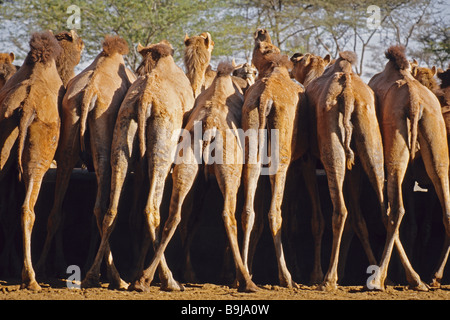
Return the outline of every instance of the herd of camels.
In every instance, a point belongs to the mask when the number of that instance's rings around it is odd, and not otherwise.
[[[31,258],[31,235],[35,219],[34,209],[45,174],[51,166],[56,167],[56,181],[53,207],[49,216],[45,244],[35,269],[44,270],[51,244],[61,223],[63,202],[73,169],[81,163],[90,163],[96,175],[97,193],[93,210],[101,240],[93,263],[81,283],[82,287],[99,286],[102,261],[105,261],[111,288],[147,291],[157,271],[163,290],[183,290],[183,285],[175,279],[163,254],[183,217],[194,216],[193,203],[202,200],[202,191],[189,192],[198,186],[200,177],[214,176],[223,196],[223,220],[236,271],[235,285],[241,292],[254,292],[260,288],[252,281],[252,261],[255,243],[250,236],[259,216],[255,207],[258,180],[262,171],[261,152],[263,144],[278,143],[278,168],[270,177],[271,195],[268,219],[277,259],[279,284],[286,287],[296,287],[285,261],[282,239],[282,206],[288,167],[298,159],[312,205],[312,232],[314,239],[314,264],[310,279],[326,291],[336,289],[338,284],[338,264],[342,234],[348,214],[352,215],[353,227],[362,243],[370,263],[379,267],[370,287],[376,290],[384,290],[388,267],[394,246],[398,252],[410,287],[417,290],[439,287],[450,250],[449,156],[445,113],[450,108],[449,71],[420,67],[416,61],[408,61],[403,46],[390,46],[385,53],[387,60],[384,70],[377,74],[366,84],[352,69],[357,54],[350,51],[340,52],[337,58],[296,53],[289,57],[273,44],[267,29],[257,29],[254,34],[254,46],[251,63],[221,62],[215,71],[210,64],[214,43],[209,32],[185,38],[184,62],[186,71],[175,64],[173,57],[174,49],[168,41],[136,47],[143,59],[135,72],[126,67],[123,56],[130,52],[127,42],[119,36],[105,36],[101,51],[90,65],[77,75],[74,70],[80,59],[84,44],[75,31],[54,34],[50,31],[34,33],[29,42],[30,50],[21,67],[13,65],[14,53],[0,53],[0,183],[3,215],[12,199],[11,181],[18,181],[25,186],[25,196],[20,211],[23,245],[22,289],[40,290]],[[402,185],[407,168],[420,158],[441,204],[445,234],[445,242],[431,284],[424,283],[409,261],[399,236],[399,228],[405,212]],[[139,187],[147,177],[149,185],[141,220],[147,235],[139,245],[140,255],[135,279],[129,284],[123,280],[114,264],[109,238],[114,229],[124,182],[131,171],[135,173],[135,205],[130,211],[138,211]],[[215,131],[277,129],[277,142],[272,135],[259,135],[255,146],[230,135],[220,151],[228,158],[237,157],[239,161],[205,164],[176,162],[178,140],[171,135],[182,128],[192,136],[199,121],[204,132],[211,129]],[[386,240],[381,260],[376,260],[370,246],[367,230],[359,205],[358,187],[361,174],[366,174],[378,200],[380,219],[386,229]],[[317,162],[325,169],[332,206],[332,226],[333,240],[329,266],[325,276],[321,267],[320,254],[324,223],[316,176]],[[160,209],[167,176],[173,179],[168,218],[160,230]],[[350,187],[355,210],[350,210],[344,199],[344,178]],[[214,136],[201,144],[203,155],[210,154]],[[235,216],[236,210],[241,210],[242,242],[238,242],[238,224]],[[248,162],[249,148],[257,148],[257,162]],[[244,208],[237,208],[237,193],[243,187]],[[155,253],[147,266],[145,258],[151,245]],[[195,154],[194,141],[183,152]],[[183,236],[187,242],[189,230]]]

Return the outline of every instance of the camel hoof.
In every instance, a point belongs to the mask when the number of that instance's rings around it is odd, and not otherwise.
[[[337,284],[335,282],[325,281],[317,288],[322,291],[331,292],[337,290]]]
[[[81,288],[96,288],[101,287],[101,285],[98,277],[88,276],[86,276],[84,280],[81,283]]]
[[[185,287],[180,283],[177,281],[174,280],[164,284],[161,284],[160,289],[162,291],[166,291],[170,292],[174,291],[178,291],[182,292],[185,291]]]
[[[243,285],[239,285],[238,290],[238,292],[253,293],[259,291],[259,289],[253,281],[250,281],[246,283],[243,282],[242,281]]]
[[[145,292],[150,292],[150,287],[146,284],[140,281],[141,280],[136,280],[135,282],[129,285],[128,290],[128,291]]]
[[[423,292],[426,292],[430,290],[429,286],[421,281],[416,285],[411,285],[408,287],[412,290]]]
[[[439,289],[441,286],[440,280],[439,282],[435,277],[430,284],[430,286],[429,284],[430,289]]]
[[[128,289],[129,285],[128,283],[121,279],[117,280],[119,281],[114,281],[109,284],[108,288],[112,290],[116,290],[125,291]]]
[[[40,285],[35,280],[31,280],[31,281],[23,283],[22,283],[20,288],[23,289],[27,289],[33,291],[41,291],[42,289]]]

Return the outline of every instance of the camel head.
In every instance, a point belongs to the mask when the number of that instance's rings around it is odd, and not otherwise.
[[[239,65],[236,65],[234,59],[232,61],[233,70],[232,75],[241,78],[245,80],[247,80],[250,85],[254,83],[257,75],[257,71],[256,67],[252,64],[247,62]]]
[[[294,78],[305,86],[309,84],[309,82],[318,77],[324,72],[325,68],[330,64],[331,57],[328,53],[324,58],[323,57],[308,53],[304,55],[301,53],[296,53],[290,58],[293,63],[293,68],[291,72],[291,78]]]
[[[44,32],[38,33],[33,33],[29,42],[30,50],[26,58],[25,63],[28,65],[33,65],[37,63],[47,64],[55,60],[62,53],[62,48],[54,36],[52,32],[48,31]]]
[[[263,70],[267,71],[272,63],[268,57],[273,54],[280,54],[280,49],[271,43],[263,41],[265,42],[257,42],[253,51],[252,59],[252,63],[257,69],[259,74],[262,75],[264,74]]]
[[[0,64],[12,64],[15,58],[15,56],[13,52],[9,53],[0,53]]]
[[[206,50],[211,54],[212,51],[215,45],[209,32],[204,32],[199,35],[190,37],[186,33],[184,41],[185,47],[195,47],[199,49],[197,50],[202,50],[200,49]]]
[[[117,53],[121,55],[127,55],[129,52],[128,42],[119,36],[106,35],[102,44],[103,49],[101,54],[104,56],[111,56]]]
[[[60,42],[60,45],[64,47],[65,44],[69,44],[72,48],[73,52],[77,52],[81,53],[85,46],[83,41],[81,37],[79,37],[75,30],[71,30],[70,32],[64,31],[66,32],[57,33],[59,34],[55,35],[56,39]]]
[[[254,33],[254,37],[255,43],[260,42],[265,42],[272,43],[271,40],[271,38],[267,30],[265,29],[258,28]]]
[[[167,57],[172,57],[174,53],[174,50],[171,44],[167,40],[163,40],[156,44],[151,44],[147,46],[144,46],[139,43],[137,47],[137,51],[143,58],[143,59],[140,65],[137,69],[136,72],[139,76],[147,74],[151,72],[157,65],[160,60]]]
[[[435,66],[431,67],[433,68],[420,67],[417,62],[417,61],[414,60],[411,64],[411,72],[414,78],[420,82],[423,85],[429,89],[433,91],[438,88],[435,78],[434,78],[437,73],[437,70]]]

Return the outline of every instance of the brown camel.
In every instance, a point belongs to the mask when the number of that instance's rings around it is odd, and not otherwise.
[[[109,198],[111,169],[110,160],[111,144],[114,127],[120,105],[128,89],[135,79],[134,74],[125,67],[123,56],[128,53],[128,46],[125,40],[117,36],[106,36],[102,44],[103,50],[88,67],[70,81],[62,103],[62,130],[60,144],[56,157],[57,163],[57,173],[55,189],[55,200],[49,217],[47,229],[47,237],[38,264],[41,270],[45,269],[45,262],[54,236],[62,220],[62,205],[72,171],[80,156],[80,152],[84,154],[91,152],[97,180],[97,193],[94,210],[98,228],[101,232],[102,220],[107,208]],[[106,262],[111,272],[111,287],[121,287],[125,286],[114,266],[110,254]],[[85,134],[88,129],[90,140],[85,142]],[[88,149],[84,146],[88,142]]]
[[[65,31],[57,34],[55,36],[63,50],[63,54],[60,55],[56,60],[57,69],[60,76],[63,82],[64,87],[66,88],[69,81],[76,75],[74,70],[75,66],[79,64],[81,57],[82,50],[84,49],[84,43],[82,39],[77,34],[73,29],[69,32]]]
[[[18,67],[13,64],[15,57],[14,53],[10,52],[12,53],[0,53],[0,89],[4,86],[6,82],[18,69]]]
[[[383,290],[393,246],[395,244],[405,271],[407,279],[413,289],[420,290],[428,290],[427,286],[422,282],[419,275],[415,272],[408,259],[399,237],[399,228],[405,212],[403,203],[402,184],[409,165],[419,152],[422,158],[427,172],[434,186],[442,207],[446,238],[442,256],[433,283],[439,283],[442,277],[442,273],[449,252],[450,226],[449,165],[448,147],[446,137],[445,125],[438,99],[429,89],[422,85],[412,76],[410,64],[405,55],[405,48],[400,46],[392,46],[386,52],[386,56],[389,60],[383,71],[377,74],[370,80],[369,85],[374,91],[376,96],[379,119],[383,138],[385,164],[387,172],[387,185],[389,207],[386,220],[387,236],[379,270],[372,284],[375,289]],[[418,151],[417,142],[420,146],[420,151]]]
[[[449,82],[450,68],[445,71],[439,70],[435,67],[429,68],[419,66],[415,60],[411,64],[412,74],[419,82],[435,94],[439,101],[441,106],[441,111],[443,115],[446,127],[447,137],[447,145],[450,145],[450,119],[449,115],[450,107],[450,84]],[[420,186],[432,185],[432,182],[425,169],[424,171],[423,160],[419,153],[416,158],[419,158],[412,163],[414,170],[414,178],[416,179]],[[445,262],[442,262],[435,274],[431,286],[434,287],[440,287],[440,281],[442,278],[442,273],[444,270]],[[436,74],[441,81],[439,86],[435,78]],[[445,261],[447,258],[442,257],[441,260]]]
[[[246,80],[249,86],[253,84],[256,80],[257,75],[257,71],[256,67],[252,65],[253,64],[247,62],[237,65],[235,63],[234,58],[232,61],[233,70],[232,75],[243,79]]]
[[[213,71],[210,65],[211,53],[214,47],[214,42],[208,32],[205,32],[197,36],[190,37],[186,34],[184,39],[185,49],[183,58],[186,69],[186,74],[191,84],[195,98],[210,85],[215,76],[215,71]]]
[[[237,130],[240,126],[241,110],[244,100],[244,92],[248,85],[243,79],[231,76],[233,65],[226,63],[221,63],[218,68],[217,75],[211,86],[198,96],[193,111],[190,116],[182,136],[181,148],[177,152],[176,164],[173,170],[173,186],[170,207],[169,216],[163,230],[161,241],[150,265],[143,273],[141,277],[134,285],[141,289],[145,289],[152,280],[161,258],[181,219],[183,202],[199,174],[214,174],[221,189],[224,201],[224,206],[222,215],[235,262],[237,278],[239,282],[239,291],[252,292],[258,290],[244,265],[239,251],[235,213],[238,188],[240,184],[243,156],[239,134]],[[196,125],[203,136],[203,141],[198,152],[195,145],[200,142],[195,140]],[[199,170],[203,166],[203,172]],[[204,162],[202,166],[201,157]]]
[[[353,225],[362,243],[371,264],[376,264],[368,239],[367,229],[360,210],[359,195],[361,171],[361,165],[376,192],[380,207],[380,211],[384,213],[384,177],[382,139],[376,115],[374,92],[352,71],[352,66],[356,61],[356,55],[351,51],[340,52],[338,59],[319,77],[313,80],[307,87],[305,92],[306,102],[310,110],[315,113],[316,123],[315,133],[317,134],[317,145],[321,161],[326,172],[333,208],[332,224],[333,238],[331,257],[328,270],[321,287],[326,290],[331,290],[337,288],[338,274],[338,265],[341,240],[348,211],[353,215]],[[344,182],[347,180],[351,202],[351,210],[348,210],[344,198]]]
[[[58,144],[60,125],[58,109],[58,102],[63,91],[63,85],[56,68],[55,60],[62,50],[54,36],[49,32],[33,33],[30,42],[30,50],[21,68],[14,74],[0,91],[0,133],[2,150],[1,151],[0,175],[4,176],[14,165],[18,165],[19,179],[24,182],[26,192],[21,211],[21,221],[23,236],[23,245],[24,263],[22,271],[22,288],[37,290],[41,289],[36,280],[31,258],[31,234],[35,219],[34,207],[38,197],[43,177],[51,165]]]
[[[269,223],[276,251],[280,284],[289,287],[295,285],[286,266],[281,238],[281,206],[285,185],[286,173],[292,159],[297,136],[295,123],[297,122],[299,96],[303,90],[300,85],[291,80],[289,73],[292,63],[286,55],[281,55],[279,49],[270,43],[259,39],[259,35],[264,32],[258,29],[255,33],[255,48],[252,61],[253,65],[258,69],[258,80],[247,90],[242,111],[242,129],[247,133],[256,133],[256,140],[246,140],[245,149],[245,159],[243,173],[245,203],[242,215],[243,239],[242,256],[247,269],[250,270],[249,257],[250,237],[255,221],[254,200],[259,177],[262,172],[262,150],[266,144],[278,149],[271,153],[270,165],[264,168],[264,174],[269,174],[272,188],[271,203],[269,213]],[[274,129],[275,135],[269,134],[267,144],[265,140],[263,129]],[[268,39],[267,34],[263,39]]]
[[[111,156],[112,169],[110,205],[103,221],[102,239],[94,263],[83,281],[83,285],[88,286],[94,281],[98,281],[102,259],[107,249],[109,236],[113,230],[115,219],[117,215],[120,196],[125,179],[134,161],[142,163],[146,160],[150,187],[144,212],[145,228],[149,237],[142,246],[141,256],[138,265],[143,270],[146,255],[151,241],[154,247],[159,243],[159,236],[160,208],[166,179],[173,164],[178,137],[173,135],[182,128],[184,115],[192,109],[194,102],[194,98],[192,88],[188,79],[182,70],[174,63],[172,46],[166,41],[144,47],[139,44],[137,50],[142,55],[143,59],[137,70],[138,78],[130,88],[121,106],[115,128]],[[163,255],[160,262],[160,278],[163,290],[182,290],[182,286],[175,281]],[[139,286],[131,285],[129,289],[142,290]]]

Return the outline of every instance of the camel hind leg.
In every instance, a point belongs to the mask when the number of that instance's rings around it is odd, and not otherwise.
[[[182,208],[183,203],[196,178],[198,171],[198,164],[186,164],[182,163],[175,166],[172,174],[173,180],[173,184],[169,210],[169,216],[165,223],[161,237],[161,241],[156,242],[156,225],[147,227],[154,229],[148,232],[153,232],[155,252],[149,267],[143,270],[135,282],[131,284],[130,289],[140,291],[147,291],[159,264],[160,266],[160,276],[171,276],[170,271],[165,263],[164,256],[164,252],[176,229],[181,220]],[[167,290],[183,290],[183,286],[176,284],[172,284],[167,280],[174,281],[176,280],[166,278],[166,284],[162,283],[162,289]]]
[[[419,123],[419,141],[421,149],[421,153],[427,173],[432,181],[442,207],[443,218],[443,222],[445,230],[445,239],[440,258],[431,283],[432,287],[439,287],[442,279],[444,270],[450,251],[450,206],[449,183],[449,169],[448,146],[445,138],[445,128],[442,122],[433,115],[428,114],[425,109],[423,118]]]
[[[227,235],[232,252],[236,268],[237,281],[239,282],[239,291],[248,292],[253,292],[257,290],[257,286],[252,281],[249,273],[244,264],[240,253],[237,236],[237,225],[235,215],[238,188],[239,188],[241,173],[240,165],[225,164],[221,165],[215,164],[215,174],[224,199],[224,204],[222,216],[224,223]]]

